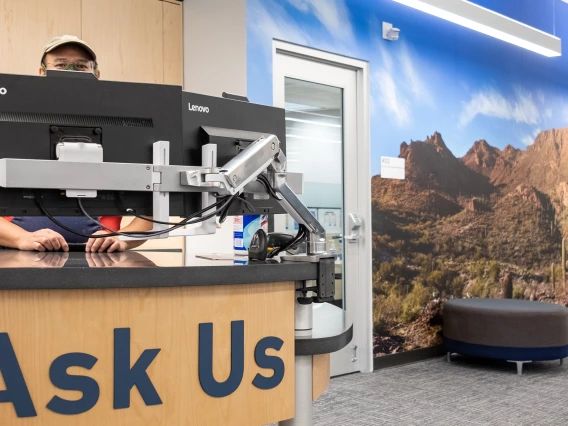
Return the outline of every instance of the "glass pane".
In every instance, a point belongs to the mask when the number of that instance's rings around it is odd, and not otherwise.
[[[344,241],[343,237],[343,220],[344,208],[343,183],[343,89],[290,78],[285,78],[286,133],[288,166],[288,171],[303,173],[304,179],[304,193],[299,196],[326,229],[327,244],[328,250],[336,250],[338,257],[336,264],[336,300],[340,306],[344,295],[342,279],[344,275],[343,264]],[[288,216],[286,228],[287,233],[296,233],[298,224]]]

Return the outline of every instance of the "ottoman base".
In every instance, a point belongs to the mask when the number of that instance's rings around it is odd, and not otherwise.
[[[560,360],[561,364],[563,359],[568,357],[568,345],[558,347],[538,348],[521,348],[492,346],[475,344],[444,338],[444,344],[447,350],[447,361],[451,360],[451,353],[457,353],[463,355],[504,360],[516,363],[517,365],[518,374],[522,374],[522,367],[523,363],[535,361],[541,361]]]

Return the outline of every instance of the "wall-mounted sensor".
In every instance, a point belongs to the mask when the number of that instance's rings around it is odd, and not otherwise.
[[[395,29],[391,23],[384,22],[382,23],[383,37],[384,39],[392,41],[396,41],[399,39],[400,29],[396,28]]]

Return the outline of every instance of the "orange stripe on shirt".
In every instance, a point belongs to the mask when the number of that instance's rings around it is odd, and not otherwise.
[[[116,216],[104,216],[100,217],[100,222],[104,225],[113,230],[120,230],[121,223],[122,219],[122,217]],[[11,222],[12,221],[14,217],[13,216],[9,216],[7,217],[2,217],[6,220]]]

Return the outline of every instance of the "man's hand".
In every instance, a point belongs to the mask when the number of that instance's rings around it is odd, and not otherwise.
[[[120,252],[124,251],[128,248],[126,242],[119,240],[119,238],[115,236],[110,236],[106,238],[90,238],[87,243],[86,248],[86,252],[99,253],[105,252],[109,253],[114,252]],[[104,235],[108,233],[105,231],[98,231],[92,235]]]
[[[116,253],[86,253],[86,259],[88,263],[89,267],[95,268],[116,267],[125,262],[127,258],[127,253]]]
[[[17,247],[19,250],[32,251],[38,251],[42,252],[49,251],[57,251],[62,250],[66,252],[69,250],[68,245],[63,237],[58,233],[49,229],[44,229],[34,232],[26,232],[20,236],[17,242]]]
[[[68,251],[63,253],[35,253],[33,260],[34,264],[28,264],[29,267],[52,268],[60,268],[64,266],[67,261],[69,257]],[[24,254],[20,252],[22,255]]]

